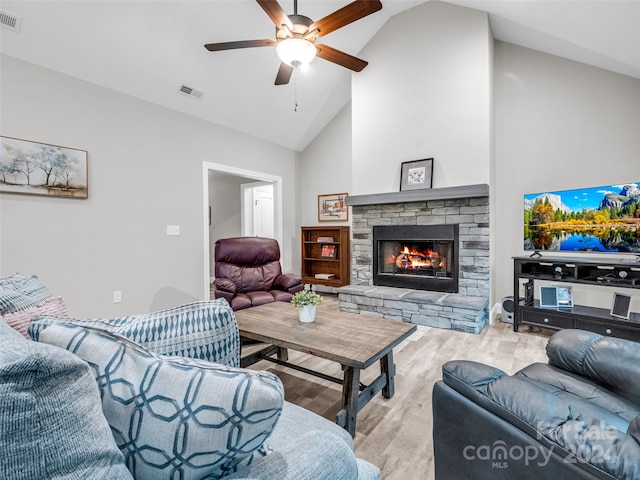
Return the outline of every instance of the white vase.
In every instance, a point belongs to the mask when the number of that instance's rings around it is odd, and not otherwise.
[[[316,309],[316,305],[306,305],[299,308],[299,316],[300,322],[305,323],[310,323],[314,321],[315,313]]]

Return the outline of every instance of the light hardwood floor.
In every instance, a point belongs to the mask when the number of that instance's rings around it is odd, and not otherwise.
[[[356,455],[379,466],[384,480],[429,480],[434,478],[432,428],[431,394],[434,383],[441,379],[441,365],[450,360],[457,359],[473,360],[491,365],[512,373],[533,362],[546,362],[545,347],[550,335],[549,331],[535,332],[523,326],[517,334],[512,329],[512,325],[497,321],[476,335],[434,328],[420,328],[417,333],[394,349],[394,360],[397,368],[395,397],[386,400],[379,394],[358,414],[356,435],[353,441]],[[283,383],[287,400],[317,413],[333,421],[339,406],[342,386],[261,360],[250,368],[272,371],[279,376]],[[301,353],[290,351],[289,361],[341,378],[340,365]],[[319,308],[339,309],[336,296],[324,294],[324,302]],[[366,384],[380,373],[377,365],[364,372],[362,381]]]

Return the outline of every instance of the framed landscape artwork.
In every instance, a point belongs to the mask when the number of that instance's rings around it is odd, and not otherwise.
[[[400,191],[422,189],[428,189],[432,188],[433,165],[433,158],[403,162],[401,165],[401,174]]]
[[[346,204],[347,193],[340,193],[338,194],[334,194],[318,195],[318,221],[348,221],[348,207]]]
[[[40,195],[86,199],[88,195],[87,151],[23,140],[4,136],[0,136],[0,192]]]

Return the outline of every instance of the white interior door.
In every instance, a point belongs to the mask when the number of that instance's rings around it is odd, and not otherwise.
[[[270,238],[275,238],[275,207],[273,183],[267,182],[254,182],[242,185],[242,199],[243,203],[242,214],[242,236],[256,236]]]
[[[269,184],[253,188],[253,235],[259,237],[274,238],[274,212],[273,185]]]

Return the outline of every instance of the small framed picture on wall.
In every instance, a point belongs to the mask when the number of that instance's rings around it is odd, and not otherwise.
[[[401,174],[400,191],[423,189],[428,189],[432,188],[433,165],[434,158],[427,159],[403,162],[401,165]]]
[[[346,204],[347,193],[340,193],[338,194],[332,194],[318,195],[318,221],[348,221],[348,207]]]

